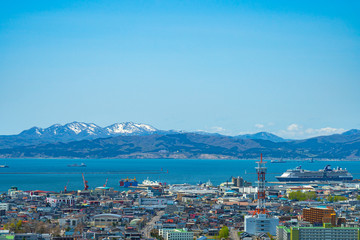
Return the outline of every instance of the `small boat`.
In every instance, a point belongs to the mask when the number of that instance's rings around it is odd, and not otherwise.
[[[68,167],[86,167],[86,164],[84,163],[80,163],[82,164],[69,164]]]
[[[9,168],[9,166],[5,164],[6,165],[0,165],[0,168]]]

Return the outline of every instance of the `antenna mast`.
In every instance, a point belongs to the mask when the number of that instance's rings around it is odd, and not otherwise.
[[[267,167],[265,167],[265,163],[267,162],[263,162],[262,155],[261,153],[261,159],[258,163],[257,161],[258,166],[256,168],[257,173],[258,177],[258,181],[256,181],[258,187],[257,202],[258,200],[256,211],[255,209],[254,215],[257,214],[266,214],[265,197],[265,190],[266,192],[265,183],[266,183],[265,178]]]

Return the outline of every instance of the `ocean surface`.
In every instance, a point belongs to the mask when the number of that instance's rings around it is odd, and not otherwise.
[[[217,185],[223,182],[230,181],[231,176],[242,176],[245,180],[253,182],[256,180],[255,168],[257,160],[217,160],[143,159],[30,159],[0,159],[0,165],[7,164],[10,168],[0,168],[0,192],[6,192],[11,186],[15,186],[22,190],[36,190],[59,191],[63,190],[66,184],[68,190],[74,190],[83,189],[82,173],[83,173],[91,189],[104,185],[108,178],[107,186],[112,187],[116,190],[120,190],[119,184],[119,180],[125,178],[136,178],[140,183],[147,178],[150,180],[164,182],[169,184],[184,183],[194,184],[207,182],[208,180]],[[333,168],[339,166],[346,169],[356,178],[360,178],[360,162],[340,161],[315,161],[313,164],[308,161],[289,161],[285,163],[271,163],[267,160],[268,173],[266,177],[268,182],[277,181],[275,177],[281,174],[288,169],[301,165],[303,169],[314,170],[318,170],[323,168],[329,163]],[[69,164],[80,164],[85,163],[88,167],[68,167]]]

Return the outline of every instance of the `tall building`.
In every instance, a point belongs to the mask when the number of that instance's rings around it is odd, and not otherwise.
[[[313,207],[311,208],[304,208],[303,211],[303,218],[304,220],[309,222],[312,224],[316,224],[321,225],[324,223],[331,223],[333,227],[334,226],[342,226],[340,225],[346,223],[346,220],[343,218],[339,218],[333,208],[325,207]]]
[[[258,235],[262,233],[270,233],[271,235],[276,236],[276,227],[277,227],[279,223],[279,219],[274,217],[270,217],[266,214],[258,214],[254,216],[245,216],[245,232],[256,235]]]
[[[257,184],[258,188],[257,199],[257,206],[255,211],[252,216],[245,216],[245,232],[252,234],[257,235],[264,233],[269,233],[272,235],[276,235],[276,228],[279,223],[279,219],[276,217],[272,217],[268,216],[266,212],[265,201],[266,196],[265,195],[265,182],[266,184],[265,177],[267,168],[265,167],[265,163],[262,159],[262,153],[261,155],[261,161],[257,162],[258,166],[256,168],[258,179]]]
[[[249,182],[245,181],[242,177],[238,176],[239,177],[232,177],[232,182],[234,186],[239,187],[247,187],[251,186],[251,182]]]

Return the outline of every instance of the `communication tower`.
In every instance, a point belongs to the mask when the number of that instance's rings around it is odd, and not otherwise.
[[[267,190],[265,189],[266,183],[265,177],[266,175],[267,167],[265,167],[265,163],[267,162],[263,162],[262,153],[261,156],[260,161],[256,162],[259,165],[256,167],[257,175],[258,177],[256,182],[257,184],[258,189],[257,194],[257,207],[253,215],[258,214],[266,214],[265,197],[266,199],[265,191]]]
[[[267,213],[265,204],[266,196],[266,182],[265,178],[267,170],[267,167],[265,166],[266,162],[264,162],[262,158],[262,154],[261,153],[260,161],[256,162],[257,164],[256,170],[257,174],[257,207],[252,215],[245,216],[245,232],[252,234],[257,235],[264,233],[269,233],[272,235],[276,235],[276,227],[279,223],[279,218],[270,216]]]

